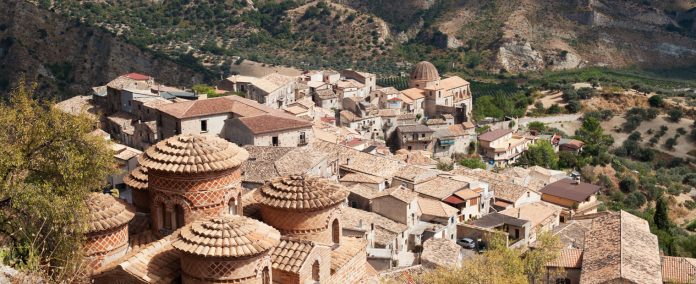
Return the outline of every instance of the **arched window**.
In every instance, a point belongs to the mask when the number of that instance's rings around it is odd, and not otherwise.
[[[170,222],[167,217],[169,217],[168,216],[165,204],[163,202],[159,204],[158,212],[157,213],[159,218],[159,222],[160,229],[165,228],[169,229],[169,224]]]
[[[231,198],[228,203],[229,210],[229,214],[233,215],[237,215],[237,203],[235,198]]]
[[[262,284],[270,284],[271,282],[270,272],[269,267],[265,267],[262,272]]]
[[[320,281],[320,265],[318,260],[315,260],[315,261],[312,266],[312,280],[318,282]]]
[[[174,227],[178,229],[179,228],[183,227],[185,223],[184,214],[184,209],[181,205],[177,204],[174,209],[175,209],[175,217],[176,217],[175,221],[176,223]]]
[[[332,239],[334,243],[335,244],[339,244],[340,240],[340,233],[341,235],[338,219],[335,219],[332,224]]]

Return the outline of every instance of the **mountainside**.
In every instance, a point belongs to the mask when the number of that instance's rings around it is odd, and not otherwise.
[[[89,93],[91,87],[101,83],[105,83],[119,75],[129,72],[142,72],[156,77],[158,81],[173,85],[189,86],[193,83],[203,81],[205,72],[196,71],[149,52],[143,51],[132,44],[128,44],[102,29],[89,27],[76,21],[65,19],[49,11],[41,9],[30,3],[18,0],[0,0],[0,94],[6,94],[10,87],[24,74],[28,82],[37,82],[39,94],[58,98]]]
[[[73,20],[55,25],[46,22],[56,17],[47,11],[16,14],[3,7],[1,11],[9,16],[0,20],[31,23],[27,26],[14,27],[14,36],[39,47],[43,36],[52,42],[65,41],[72,48],[50,49],[46,53],[56,57],[38,60],[53,64],[61,63],[62,52],[74,53],[78,57],[94,61],[95,56],[85,56],[84,48],[93,50],[109,69],[128,64],[128,54],[138,49],[119,43],[111,36],[95,28],[106,30],[142,49],[149,49],[188,66],[202,65],[211,71],[225,75],[230,73],[231,65],[247,59],[270,64],[294,66],[301,68],[356,68],[383,74],[395,74],[409,69],[409,65],[420,60],[431,60],[443,72],[474,70],[496,73],[503,70],[513,73],[540,70],[554,70],[592,66],[659,68],[696,65],[696,0],[558,0],[548,1],[526,0],[336,0],[332,1],[282,0],[211,0],[113,1],[35,0],[36,5]],[[97,70],[105,67],[85,62],[75,65],[78,70]],[[2,6],[17,6],[16,1],[1,0]],[[152,60],[129,60],[138,67]],[[36,17],[42,20],[37,24],[19,17]],[[169,67],[150,72],[169,72],[179,67]],[[81,72],[90,76],[107,76],[100,72]],[[72,36],[89,38],[85,40],[69,40]],[[19,69],[28,69],[29,64],[22,62]],[[1,42],[0,50],[6,50],[7,42]],[[68,31],[73,35],[61,36],[62,30]],[[113,58],[120,64],[110,64],[108,58]],[[143,66],[144,73],[153,69]]]

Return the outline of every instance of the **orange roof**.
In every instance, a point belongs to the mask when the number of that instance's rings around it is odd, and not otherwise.
[[[582,260],[582,250],[573,248],[567,248],[561,250],[557,259],[548,263],[547,266],[555,267],[570,268],[581,268]]]
[[[480,193],[478,193],[471,189],[465,189],[454,193],[454,195],[455,195],[465,200],[476,198],[480,196]]]
[[[181,231],[180,235],[180,239],[173,243],[174,248],[185,253],[206,257],[246,257],[259,254],[270,250],[276,246],[280,240],[280,232],[272,227],[261,222],[247,217],[236,215],[225,214],[207,220],[197,221],[184,227]]]
[[[234,168],[240,166],[243,161],[247,160],[248,156],[247,151],[239,147],[235,144],[218,137],[210,135],[203,135],[181,134],[161,141],[147,149],[138,159],[141,166],[148,168],[148,171],[154,170],[178,173],[199,173],[225,170]]]
[[[663,282],[668,283],[694,283],[696,280],[696,259],[692,258],[681,257],[663,256],[662,259],[662,274]]]
[[[303,175],[291,175],[289,176],[279,177],[267,182],[259,190],[259,202],[266,206],[276,208],[300,211],[307,210],[315,210],[330,207],[344,202],[349,193],[343,185],[318,177],[311,177]]]
[[[123,76],[133,80],[143,81],[144,80],[149,80],[150,78],[150,76],[142,74],[136,73],[130,73],[123,75]]]
[[[158,106],[158,110],[179,119],[196,117],[226,113],[234,113],[244,117],[272,113],[280,112],[259,104],[255,101],[239,97],[231,94],[231,96],[226,96],[214,98],[189,101],[162,105]]]
[[[409,99],[411,100],[415,100],[420,99],[425,97],[424,90],[416,88],[409,88],[411,89],[406,89],[401,91],[401,93]]]
[[[148,185],[148,181],[147,168],[139,166],[132,171],[126,176],[123,179],[124,183],[128,186],[134,189],[146,189]]]
[[[442,88],[447,90],[456,88],[468,85],[470,84],[469,82],[458,76],[455,76],[440,80],[440,85]]]
[[[101,193],[94,192],[89,194],[86,201],[89,214],[87,233],[91,233],[103,231],[115,228],[127,224],[134,216],[133,210],[113,196]]]
[[[238,120],[254,134],[261,134],[265,133],[283,131],[302,128],[308,128],[312,126],[310,122],[294,118],[289,118],[270,115],[260,115],[258,116],[242,117]]]

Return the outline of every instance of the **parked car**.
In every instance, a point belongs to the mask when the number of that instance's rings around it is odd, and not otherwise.
[[[463,238],[458,240],[457,239],[457,244],[465,248],[472,249],[476,248],[476,244],[474,240],[469,238]]]

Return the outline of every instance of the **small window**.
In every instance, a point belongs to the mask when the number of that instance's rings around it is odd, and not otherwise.
[[[208,132],[208,129],[207,120],[201,120],[200,122],[201,132],[204,133]]]
[[[278,136],[273,136],[272,139],[272,146],[279,146],[279,141]]]

